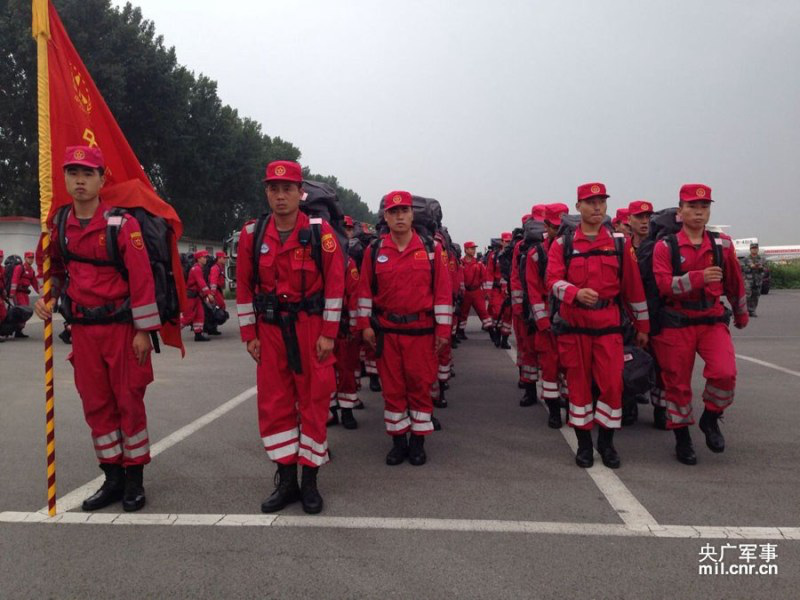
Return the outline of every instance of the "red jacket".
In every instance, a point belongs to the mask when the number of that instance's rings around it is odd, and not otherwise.
[[[670,247],[665,239],[656,244],[653,253],[653,271],[659,291],[670,307],[690,317],[705,316],[721,316],[724,311],[723,305],[715,300],[725,294],[730,302],[738,324],[745,323],[749,320],[743,277],[740,265],[737,259],[731,238],[723,233],[714,241],[722,247],[723,282],[704,283],[703,269],[713,265],[713,254],[710,237],[706,234],[699,249],[691,243],[682,229],[676,236],[681,256],[681,267],[685,274],[678,276],[674,276]],[[704,310],[693,310],[681,307],[681,302],[697,302],[705,298],[715,301],[713,306]]]
[[[523,241],[521,240],[514,245],[512,256],[511,275],[510,287],[511,293],[511,300],[512,314],[518,317],[523,316],[523,292],[519,269],[519,263],[520,247]]]
[[[464,284],[467,291],[474,291],[480,289],[487,291],[491,288],[491,281],[487,279],[486,268],[481,262],[466,255],[462,260]]]
[[[29,294],[32,287],[38,294],[39,290],[38,282],[33,268],[24,261],[21,265],[17,265],[13,270],[10,291],[12,296],[18,293],[22,293]]]
[[[348,314],[348,324],[351,333],[355,331],[357,327],[358,292],[360,285],[360,274],[357,266],[353,258],[349,256],[345,279],[345,289],[344,304],[347,308]]]
[[[435,326],[435,336],[449,338],[452,325],[452,295],[447,256],[440,244],[435,243],[434,256],[430,258],[420,237],[415,233],[408,245],[401,253],[393,241],[390,234],[384,234],[373,272],[372,245],[364,253],[358,299],[358,328],[362,330],[371,327],[369,320],[375,308],[379,308],[383,314],[378,314],[377,319],[381,326],[394,329],[415,329]],[[395,323],[384,317],[385,312],[400,315],[420,314],[419,320],[406,324]],[[373,298],[372,287],[373,278],[377,278],[377,296]],[[433,261],[433,287],[431,283],[431,261]],[[431,310],[433,315],[427,314]]]
[[[73,260],[65,267],[57,237],[53,236],[53,241],[50,245],[52,278],[55,284],[64,280],[65,270],[69,270],[70,282],[66,293],[75,304],[91,308],[112,304],[119,304],[129,297],[135,328],[139,330],[159,330],[161,323],[155,298],[155,288],[150,263],[138,221],[131,215],[121,216],[122,224],[118,233],[117,243],[120,257],[128,272],[127,282],[115,266],[98,266]],[[112,207],[101,201],[90,223],[83,229],[71,210],[67,216],[65,236],[70,253],[86,258],[109,261],[105,238],[108,219],[107,215]]]
[[[631,250],[630,241],[626,239],[622,259],[622,273],[620,277],[620,262],[618,256],[603,256],[575,257],[571,259],[568,274],[565,269],[563,237],[559,237],[550,247],[546,275],[547,289],[562,302],[561,315],[570,323],[570,316],[579,308],[573,308],[578,291],[583,288],[591,288],[597,292],[600,300],[614,300],[619,294],[628,305],[633,318],[633,323],[637,330],[644,333],[649,333],[649,314],[638,265]],[[589,240],[579,226],[575,232],[573,240],[573,251],[583,253],[593,250],[615,250],[614,239],[606,228],[602,226],[594,241]],[[582,311],[585,318],[598,318],[597,328],[619,325],[619,322],[613,323],[616,318],[613,314],[600,311]]]
[[[192,291],[197,293],[202,296],[207,296],[210,292],[209,286],[205,280],[203,273],[203,267],[200,263],[196,263],[190,269],[187,280],[187,291]]]
[[[539,264],[541,260],[547,260],[547,255],[540,256],[536,246],[532,246],[528,252],[525,266],[527,291],[533,317],[535,321],[537,329],[541,331],[547,330],[550,326],[548,293],[544,278],[540,275]],[[546,239],[542,244],[542,251],[546,254],[552,244],[552,240]]]
[[[270,218],[263,239],[254,244],[255,220],[246,223],[240,234],[236,271],[237,283],[237,306],[242,340],[246,342],[256,338],[256,317],[253,305],[254,294],[260,291],[267,293],[275,292],[284,302],[295,303],[302,299],[302,286],[304,281],[306,298],[322,291],[325,298],[321,336],[335,338],[338,334],[345,286],[344,263],[335,233],[327,221],[322,221],[321,230],[322,258],[324,277],[319,271],[312,256],[310,246],[302,247],[298,239],[298,232],[310,225],[309,216],[299,211],[294,229],[285,243],[281,244],[274,220]],[[254,248],[260,253],[259,262],[260,290],[253,290],[252,264]]]
[[[214,291],[219,290],[223,290],[225,286],[225,278],[224,269],[219,264],[215,263],[210,269],[209,276],[209,288]]]

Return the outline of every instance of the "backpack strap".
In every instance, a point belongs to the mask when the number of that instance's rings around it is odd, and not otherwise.
[[[264,235],[269,221],[270,213],[263,213],[258,219],[255,225],[253,232],[252,271],[252,289],[254,294],[257,288],[260,284],[259,265],[260,253],[260,249],[263,242]]]
[[[544,250],[543,243],[537,242],[535,245],[535,249],[537,253],[537,265],[539,276],[544,283],[548,259],[547,253]]]
[[[681,256],[676,234],[670,234],[664,237],[664,238],[670,250],[671,262],[672,266],[673,276],[681,276],[682,274],[681,262],[680,260]]]
[[[377,260],[377,256],[382,246],[383,239],[380,237],[374,240],[370,243],[371,253],[372,280],[371,283],[371,292],[374,299],[378,292],[377,279],[375,271]]]
[[[311,234],[310,242],[312,259],[313,259],[319,272],[322,277],[324,283],[324,274],[322,254],[322,219],[318,217],[309,217]]]
[[[92,259],[80,256],[70,252],[67,246],[66,231],[66,225],[72,205],[66,205],[58,210],[55,217],[55,222],[57,234],[57,241],[65,266],[72,260],[98,266],[113,266],[118,269],[122,276],[127,280],[127,271],[119,253],[117,241],[119,231],[124,221],[125,209],[115,208],[110,210],[106,230],[106,248],[109,260]]]

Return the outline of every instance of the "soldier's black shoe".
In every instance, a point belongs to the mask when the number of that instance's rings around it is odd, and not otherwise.
[[[638,405],[636,401],[627,403],[623,408],[623,412],[621,422],[622,426],[628,426],[632,425],[636,423],[638,419]]]
[[[653,427],[660,430],[667,430],[667,416],[665,407],[655,406],[653,412]]]
[[[211,335],[217,336],[222,334],[221,333],[218,329],[212,329],[214,330],[210,330],[207,332],[210,336]]]
[[[88,511],[98,510],[122,499],[125,487],[125,473],[124,469],[121,465],[101,463],[99,466],[105,474],[105,480],[100,488],[91,496],[83,501],[81,510]]]
[[[330,407],[329,409],[330,415],[326,423],[327,427],[338,425],[340,422],[338,414],[338,407]]]
[[[200,332],[196,333],[195,334],[194,341],[197,342],[206,342],[211,341],[209,340],[211,339],[204,335]]]
[[[317,479],[318,467],[312,467],[303,465],[302,470],[302,478],[300,490],[301,501],[304,512],[311,514],[316,514],[322,511],[323,507],[323,499],[317,488]]]
[[[125,479],[123,500],[122,503],[124,512],[132,512],[140,510],[146,503],[145,491],[143,485],[143,464],[125,467]]]
[[[521,389],[525,389],[526,384],[520,378],[518,381],[518,388]]]
[[[361,400],[358,400],[355,405],[354,408],[357,410],[361,410],[365,409],[365,406]]]
[[[602,461],[605,466],[611,469],[616,469],[620,467],[621,463],[619,456],[613,445],[614,429],[608,429],[600,427],[598,436],[597,449],[602,458]]]
[[[432,416],[431,415],[431,420],[433,427],[434,431],[440,431],[442,430],[442,426],[440,422],[436,417]]]
[[[69,331],[70,330],[64,329],[59,335],[58,337],[62,340],[63,343],[68,344],[72,344],[71,335]]]
[[[525,386],[525,393],[519,403],[520,406],[523,407],[531,406],[537,403],[537,391],[535,383],[526,383]]]
[[[288,465],[278,464],[274,480],[276,488],[273,492],[261,505],[261,511],[265,513],[278,512],[288,505],[300,500],[300,490],[297,480],[297,464]]]
[[[436,408],[447,408],[448,404],[445,395],[445,390],[448,388],[442,387],[442,382],[440,382],[439,395],[437,399],[435,399],[433,403]]]
[[[676,441],[676,456],[678,461],[687,465],[693,465],[697,464],[697,458],[693,446],[688,425],[674,430],[673,429]]]
[[[372,374],[368,376],[370,380],[369,389],[374,392],[381,392],[382,390],[379,377],[377,374]]]
[[[424,436],[416,435],[412,433],[410,436],[410,440],[408,454],[409,463],[414,466],[420,466],[425,464],[427,457],[424,448]]]
[[[30,337],[19,330],[18,329],[14,334],[14,338],[21,339],[25,339]]]
[[[456,336],[461,340],[467,340],[469,339],[466,335],[465,331],[466,330],[458,328]]]
[[[590,430],[575,429],[576,436],[578,441],[578,448],[576,454],[575,461],[578,466],[582,468],[589,468],[593,466],[593,444]]]
[[[718,424],[718,420],[723,414],[718,412],[712,412],[706,409],[703,413],[699,422],[700,429],[705,434],[707,447],[713,452],[718,453],[722,453],[725,448],[725,441]]]
[[[560,429],[562,426],[562,422],[560,404],[558,399],[547,399],[546,402],[549,411],[548,426],[554,429]]]
[[[393,436],[393,445],[386,457],[386,464],[392,466],[401,464],[408,456],[408,443],[406,434],[395,436]]]
[[[344,428],[350,430],[356,429],[359,426],[353,414],[353,409],[349,408],[341,408],[341,423]]]
[[[497,328],[493,327],[489,329],[490,338],[496,347],[499,347],[500,341],[500,334]]]
[[[507,335],[502,335],[501,337],[501,341],[499,347],[502,349],[511,349],[511,347],[508,341],[509,336]]]

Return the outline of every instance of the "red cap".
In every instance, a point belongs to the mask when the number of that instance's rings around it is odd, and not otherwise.
[[[65,152],[63,168],[73,165],[78,165],[97,169],[105,167],[104,158],[102,152],[98,147],[80,146],[68,146]]]
[[[34,252],[32,251],[26,251],[24,254],[24,258],[34,258]]]
[[[531,212],[533,218],[537,221],[544,221],[546,213],[546,205],[542,204],[537,204],[532,207]]]
[[[554,203],[552,204],[546,205],[546,208],[544,220],[552,226],[556,227],[560,226],[562,221],[561,219],[562,215],[569,213],[569,209],[564,203]]]
[[[684,184],[680,190],[679,199],[684,202],[703,201],[713,202],[711,195],[711,188],[703,184]]]
[[[393,207],[406,206],[413,207],[412,196],[408,191],[393,191],[386,194],[383,200],[384,210],[388,210]]]
[[[628,208],[621,208],[616,211],[615,219],[619,222],[623,222],[621,223],[627,224],[629,221],[628,216],[629,218]]]
[[[266,170],[266,175],[263,181],[286,181],[302,183],[302,169],[299,163],[291,161],[278,160],[280,161],[274,161],[268,164]]]
[[[503,241],[510,242],[512,239],[512,233],[510,232],[505,232],[501,233],[501,240]]]
[[[634,215],[645,214],[654,212],[653,205],[649,201],[643,200],[635,200],[630,203],[627,210],[629,215]]]
[[[521,221],[523,225],[529,220],[534,217],[533,216],[532,214],[525,214],[521,217]]]
[[[194,253],[194,257],[197,261],[200,258],[209,256],[209,253],[205,250],[201,250]]]
[[[464,243],[464,249],[477,247],[476,243],[472,241],[468,241]]]
[[[221,251],[217,251],[215,255],[216,258],[225,258],[226,256],[225,252]]]
[[[577,189],[577,200],[580,201],[595,197],[599,197],[608,198],[609,196],[606,192],[606,188],[604,184],[597,182],[593,182],[580,185]]]
[[[351,216],[345,215],[344,218],[344,225],[347,227],[354,227],[354,225],[353,220]]]

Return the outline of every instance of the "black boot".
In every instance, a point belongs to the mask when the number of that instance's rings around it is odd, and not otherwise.
[[[354,408],[357,410],[361,410],[365,409],[365,406],[361,400],[359,398],[356,403]]]
[[[597,449],[602,458],[602,461],[605,466],[611,469],[616,469],[620,467],[621,462],[618,454],[613,445],[614,429],[608,429],[601,427],[598,436]]]
[[[496,347],[499,347],[500,343],[500,335],[499,330],[495,327],[491,327],[493,328],[489,329],[490,337],[492,341]]]
[[[330,407],[329,409],[330,415],[326,423],[328,427],[337,425],[340,423],[338,413],[338,407]]]
[[[393,446],[386,457],[386,464],[392,466],[399,465],[405,460],[408,455],[408,442],[405,434],[393,436]]]
[[[451,336],[451,348],[455,349],[455,348],[459,347],[460,341],[456,335],[455,334]]]
[[[24,334],[22,330],[16,330],[14,334],[14,338],[23,339],[29,338],[29,336],[25,334]]]
[[[466,336],[465,329],[458,328],[456,336],[461,340],[467,340],[470,339]]]
[[[434,431],[440,431],[442,430],[442,426],[440,422],[436,417],[432,415],[431,417],[431,421],[433,426]]]
[[[448,404],[445,396],[445,392],[447,388],[442,382],[440,382],[439,389],[439,394],[437,399],[433,403],[436,408],[447,408]]]
[[[519,402],[519,406],[524,407],[531,406],[537,403],[537,391],[535,383],[525,383],[525,394]]]
[[[653,415],[653,427],[660,430],[667,430],[667,416],[665,407],[658,406],[654,406]]]
[[[425,439],[424,436],[412,434],[410,436],[410,441],[409,445],[408,458],[410,464],[416,466],[424,465],[426,461],[426,454],[424,448],[424,443]]]
[[[622,426],[628,426],[632,425],[636,423],[638,419],[638,405],[635,400],[636,399],[632,399],[623,405],[623,412],[621,422]]]
[[[139,511],[146,503],[145,491],[143,485],[143,471],[144,465],[133,465],[125,468],[125,480],[123,502],[122,502],[124,511],[129,512]]]
[[[560,429],[562,426],[562,422],[560,404],[557,398],[547,399],[546,402],[549,411],[548,426],[554,429]]]
[[[676,452],[677,460],[682,463],[688,465],[693,465],[697,464],[697,458],[693,446],[688,425],[674,430],[673,429],[676,441]]]
[[[341,420],[342,426],[346,429],[350,430],[355,429],[359,426],[353,414],[353,409],[349,408],[341,408]]]
[[[303,465],[302,470],[302,478],[300,491],[302,506],[305,513],[312,514],[316,514],[322,511],[323,507],[323,499],[317,488],[317,479],[318,467],[312,467]]]
[[[700,429],[705,434],[707,447],[713,452],[718,453],[722,453],[725,448],[725,441],[719,427],[718,420],[723,414],[719,412],[713,412],[706,409],[703,413],[699,422]]]
[[[221,332],[216,328],[218,327],[213,327],[215,328],[211,328],[206,332],[210,335],[216,336],[221,335]]]
[[[508,341],[509,336],[507,335],[502,335],[501,338],[501,342],[499,347],[502,349],[511,349],[511,347]]]
[[[588,468],[593,466],[593,444],[591,434],[591,430],[576,429],[573,431],[575,431],[578,443],[578,448],[576,454],[575,461],[578,466],[584,468]]]
[[[280,511],[286,506],[299,500],[300,498],[300,489],[297,482],[297,464],[288,465],[278,464],[274,480],[275,485],[275,489],[268,499],[263,502],[261,506],[261,511],[265,513],[270,513]]]
[[[105,474],[105,480],[97,492],[82,502],[82,510],[87,511],[98,510],[122,499],[125,487],[125,475],[124,468],[118,464],[112,464],[102,463],[98,466]]]
[[[374,392],[381,392],[382,390],[379,377],[377,374],[372,374],[368,376],[370,380],[369,389]]]
[[[196,332],[195,334],[194,341],[197,342],[207,342],[211,340],[201,332]]]

